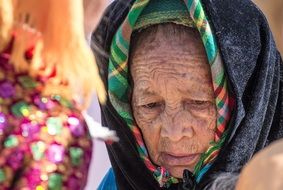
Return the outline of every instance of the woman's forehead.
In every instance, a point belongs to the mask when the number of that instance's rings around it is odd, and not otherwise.
[[[131,40],[130,51],[131,57],[130,55],[130,60],[136,56],[136,55],[148,57],[148,55],[151,55],[151,52],[155,52],[157,54],[165,54],[165,55],[169,52],[176,54],[191,54],[194,56],[205,55],[205,52],[200,36],[196,30],[192,28],[181,26],[174,24],[159,24],[161,25],[156,25],[142,31],[138,33],[134,34]]]
[[[190,89],[192,86],[195,90],[197,84],[202,83],[202,88],[198,90],[203,91],[210,91],[212,88],[211,76],[210,69],[205,51],[200,37],[191,31],[184,33],[180,36],[174,35],[168,35],[166,28],[172,32],[172,28],[164,27],[160,30],[153,29],[154,33],[147,31],[144,34],[140,33],[141,36],[133,38],[136,47],[132,48],[130,60],[130,65],[132,77],[137,88],[140,88],[139,91],[146,90],[143,88],[152,89],[154,85],[157,87],[164,86],[161,81],[166,82],[166,87],[171,84],[172,84],[170,88],[174,88],[180,86],[187,85]],[[150,36],[146,35],[150,33]]]
[[[170,36],[165,35],[166,31],[165,29],[154,34],[150,34],[154,37],[150,37],[141,33],[141,37],[133,38],[132,42],[134,47],[132,48],[130,53],[131,55],[129,60],[131,69],[146,70],[156,66],[165,68],[169,71],[178,69],[185,72],[190,67],[194,68],[203,67],[207,70],[209,68],[206,54],[202,43],[200,37],[191,32],[185,33],[183,35],[179,36],[174,35]]]

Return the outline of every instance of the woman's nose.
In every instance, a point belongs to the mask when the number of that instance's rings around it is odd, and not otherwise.
[[[172,140],[172,141],[176,141],[176,142],[180,140],[184,137],[188,138],[192,138],[194,136],[194,132],[193,125],[194,121],[193,121],[195,118],[191,116],[191,114],[187,112],[183,111],[178,111],[174,113],[164,113],[162,120],[161,133],[161,137],[166,137]]]

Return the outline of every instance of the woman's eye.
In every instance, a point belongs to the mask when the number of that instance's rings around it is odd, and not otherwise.
[[[191,101],[186,101],[186,107],[191,108],[197,108],[201,109],[206,108],[210,105],[211,105],[211,102],[210,101],[194,100],[189,100]]]
[[[193,104],[198,105],[203,105],[209,103],[206,101],[201,101],[196,100],[192,101]]]
[[[148,109],[152,109],[161,107],[162,105],[162,103],[158,102],[154,102],[152,103],[146,104],[141,107],[143,107]]]

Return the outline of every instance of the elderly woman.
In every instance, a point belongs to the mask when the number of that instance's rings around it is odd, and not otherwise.
[[[240,171],[256,152],[283,136],[282,103],[282,61],[277,51],[265,18],[252,2],[239,0],[232,1],[166,0],[143,0],[129,1],[117,0],[112,3],[92,38],[95,52],[108,93],[107,105],[102,106],[102,123],[117,131],[120,141],[108,146],[112,167],[99,189],[212,189],[234,189]],[[95,51],[103,48],[104,52]]]

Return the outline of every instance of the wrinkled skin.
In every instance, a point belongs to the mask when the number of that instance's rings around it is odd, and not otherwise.
[[[204,48],[198,32],[188,28],[182,35],[173,35],[167,34],[166,28],[160,28],[156,33],[150,36],[146,35],[136,49],[131,52],[131,73],[134,85],[132,97],[132,106],[135,119],[142,133],[152,161],[157,165],[166,167],[173,176],[182,179],[183,169],[193,170],[200,157],[200,154],[206,151],[210,143],[214,137],[214,131],[216,124],[216,110],[211,78],[210,70]]]

